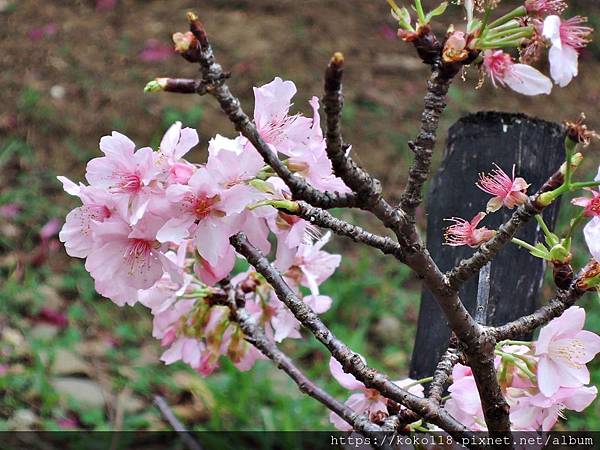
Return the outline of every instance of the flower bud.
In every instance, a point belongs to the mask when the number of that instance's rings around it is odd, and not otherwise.
[[[172,35],[172,39],[175,45],[175,51],[180,54],[185,52],[197,45],[197,41],[192,32],[189,31],[185,33],[177,32]]]
[[[461,31],[452,31],[445,43],[442,55],[444,62],[449,63],[457,62],[465,60],[469,55],[469,53],[466,48],[467,42],[465,33]]]
[[[144,88],[144,92],[148,92],[152,93],[157,92],[164,91],[167,85],[168,79],[166,78],[156,78],[156,79],[149,82],[148,82]]]

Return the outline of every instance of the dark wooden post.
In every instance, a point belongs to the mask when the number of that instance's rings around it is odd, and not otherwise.
[[[427,247],[442,270],[449,270],[462,259],[471,255],[474,250],[467,247],[451,247],[443,245],[443,230],[449,223],[443,220],[455,216],[470,220],[478,211],[484,211],[489,197],[475,186],[479,172],[489,172],[495,162],[509,175],[514,163],[517,175],[525,178],[531,185],[528,192],[532,193],[539,188],[564,160],[563,133],[559,125],[518,114],[491,112],[481,112],[464,117],[450,128],[443,164],[431,182],[428,199]],[[465,284],[459,293],[468,310],[480,321],[490,325],[499,325],[534,311],[539,302],[539,291],[543,280],[544,262],[530,255],[527,251],[511,244],[505,248],[495,260],[481,272],[482,283],[475,277]],[[441,310],[429,292],[423,291],[415,345],[411,363],[410,376],[416,379],[432,375],[438,361],[448,345],[449,330]],[[485,218],[484,224],[490,228],[496,228],[510,217],[512,211],[503,209]],[[517,236],[533,244],[543,238],[533,220]],[[555,223],[558,212],[557,206],[545,210],[544,217],[549,226]],[[480,301],[487,298],[487,303],[477,308],[478,289]]]

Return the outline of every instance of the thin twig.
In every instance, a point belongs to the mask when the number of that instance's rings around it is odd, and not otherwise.
[[[440,404],[446,384],[452,372],[453,367],[457,364],[460,358],[460,353],[454,346],[450,346],[442,356],[439,361],[433,376],[433,380],[429,386],[428,397],[429,399],[437,404]]]
[[[401,246],[393,240],[387,237],[377,235],[367,231],[360,227],[334,217],[328,212],[319,208],[314,207],[305,202],[301,201],[297,203],[299,207],[298,211],[292,213],[318,226],[332,230],[336,234],[350,238],[355,242],[359,242],[380,250],[385,254],[393,255],[400,260],[404,257]]]
[[[175,431],[179,433],[182,440],[189,450],[202,450],[202,446],[193,438],[177,418],[163,397],[156,395],[154,398],[154,402],[161,412],[163,416]]]
[[[559,291],[557,295],[545,305],[541,307],[533,313],[510,322],[504,325],[490,328],[491,331],[495,336],[498,341],[509,339],[519,339],[551,321],[554,318],[558,317],[584,295],[585,291],[578,288],[576,280],[569,289],[565,291]]]
[[[288,356],[279,349],[273,340],[268,337],[261,328],[256,325],[246,311],[236,306],[236,295],[242,299],[244,294],[236,294],[233,288],[231,288],[228,303],[233,320],[239,324],[248,341],[274,362],[277,367],[282,370],[297,384],[300,391],[314,398],[343,419],[359,432],[370,433],[381,431],[379,426],[369,421],[366,416],[358,414],[344,404],[335,399],[312,381],[298,368],[294,364]]]
[[[428,88],[424,100],[424,107],[421,118],[421,128],[415,140],[408,143],[415,156],[414,162],[409,170],[409,178],[400,200],[400,208],[407,213],[410,219],[414,220],[416,208],[421,204],[423,186],[428,178],[429,174],[439,121],[441,115],[446,106],[446,96],[452,80],[444,70],[434,69],[428,82]]]

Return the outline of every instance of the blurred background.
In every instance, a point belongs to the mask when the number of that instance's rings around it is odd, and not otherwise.
[[[240,373],[225,360],[217,373],[206,380],[181,363],[166,367],[159,360],[161,349],[151,336],[151,316],[142,306],[120,308],[97,295],[81,261],[67,257],[56,237],[65,215],[77,202],[61,190],[56,174],[82,181],[87,160],[99,155],[99,138],[115,129],[130,136],[140,146],[157,145],[164,131],[176,119],[199,130],[201,141],[191,160],[203,161],[207,141],[218,132],[233,137],[233,130],[211,98],[143,93],[145,83],[157,76],[194,77],[197,69],[172,53],[171,33],[186,30],[185,11],[194,9],[205,24],[220,62],[233,73],[229,84],[249,112],[253,108],[252,86],[270,82],[275,75],[294,80],[299,88],[295,108],[308,113],[308,98],[321,94],[323,69],[334,51],[342,51],[346,57],[344,136],[354,146],[355,158],[381,179],[391,198],[400,193],[411,157],[405,143],[417,130],[428,69],[416,58],[412,48],[395,38],[395,25],[384,0],[302,0],[184,0],[158,1],[126,0],[0,0],[0,430],[27,429],[152,430],[169,429],[152,403],[153,395],[161,394],[188,428],[199,430],[331,430],[324,407],[301,394],[285,376],[266,361],[259,361],[249,373]],[[324,319],[337,335],[396,380],[407,375],[419,306],[420,284],[406,269],[372,251],[357,248],[338,238],[329,249],[345,254],[340,271],[321,289],[336,300]],[[448,126],[466,113],[489,109],[524,113],[559,122],[587,112],[591,128],[600,129],[600,47],[594,43],[582,54],[580,76],[566,89],[555,89],[551,97],[528,98],[487,84],[475,90],[479,75],[474,68],[451,86],[448,108],[442,119],[437,165]],[[309,340],[286,340],[284,347],[315,380],[340,398],[348,396],[326,370],[328,358],[316,342]],[[585,413],[572,415],[562,428],[600,430],[600,402],[596,402]],[[586,14],[597,29],[600,24],[600,7],[589,1],[573,1],[569,14]],[[589,330],[600,331],[600,306],[596,297],[585,298]],[[583,172],[594,175],[600,160],[595,142]],[[593,384],[600,383],[600,362],[593,365]],[[462,23],[462,9],[454,6],[454,23]],[[465,174],[465,183],[475,183],[477,174]],[[563,223],[573,210],[564,204]],[[575,263],[581,264],[587,257],[582,249]],[[543,291],[546,299],[554,292],[551,284]],[[504,0],[504,9],[519,4]]]

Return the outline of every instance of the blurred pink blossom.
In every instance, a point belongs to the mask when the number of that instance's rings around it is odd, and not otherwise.
[[[116,7],[118,0],[96,0],[96,10],[99,11],[108,11],[113,9]]]
[[[144,48],[139,54],[140,59],[146,62],[161,62],[166,60],[172,56],[175,53],[171,45],[165,44],[155,39],[148,39],[145,44]]]
[[[38,27],[31,28],[28,33],[28,37],[32,40],[36,41],[48,36],[54,35],[58,31],[58,27],[54,22]]]

